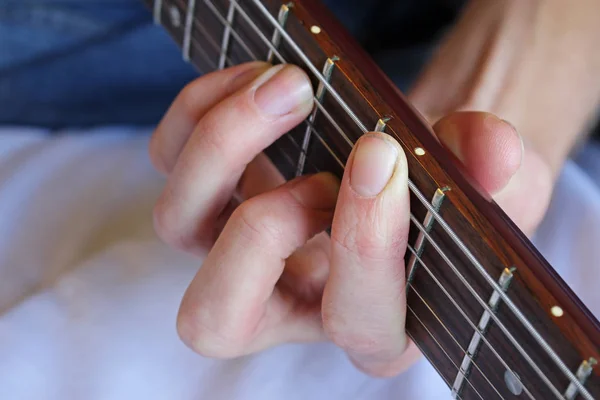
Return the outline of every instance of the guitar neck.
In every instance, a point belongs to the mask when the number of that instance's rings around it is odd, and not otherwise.
[[[316,89],[315,108],[306,121],[275,142],[265,151],[286,178],[325,170],[341,176],[354,142],[367,131],[383,131],[396,138],[403,147],[408,160],[411,197],[411,228],[407,256],[407,332],[448,385],[454,398],[471,399],[503,399],[520,398],[543,399],[600,399],[600,374],[594,365],[599,356],[600,324],[499,207],[461,171],[435,139],[429,127],[384,74],[317,0],[302,0],[283,4],[277,0],[145,0],[157,23],[163,25],[182,49],[183,58],[204,73],[249,61],[264,60],[274,63],[293,63],[303,68],[311,78]]]

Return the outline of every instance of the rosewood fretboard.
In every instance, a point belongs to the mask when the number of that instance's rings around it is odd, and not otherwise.
[[[398,139],[407,154],[411,184],[411,205],[412,219],[409,250],[406,255],[408,284],[407,332],[450,387],[452,396],[464,399],[554,399],[600,399],[600,372],[593,366],[599,357],[600,324],[497,205],[466,177],[434,138],[430,129],[381,71],[317,0],[299,0],[290,4],[274,0],[145,0],[157,22],[163,25],[181,47],[184,56],[203,73],[252,60],[293,63],[305,69],[313,81],[316,92],[314,112],[306,121],[273,144],[266,152],[288,180],[299,174],[328,170],[340,176],[353,144],[365,131],[382,130]]]

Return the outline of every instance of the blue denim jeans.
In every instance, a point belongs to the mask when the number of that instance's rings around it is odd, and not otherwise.
[[[55,128],[116,124],[152,125],[157,122],[178,92],[186,83],[197,77],[197,72],[189,65],[183,62],[178,47],[160,26],[153,26],[151,12],[138,0],[0,0],[0,125],[12,124],[42,126]],[[405,90],[428,56],[432,44],[459,9],[460,0],[399,0],[326,0],[325,2],[400,86]]]

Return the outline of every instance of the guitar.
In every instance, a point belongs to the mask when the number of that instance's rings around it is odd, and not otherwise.
[[[155,22],[163,26],[182,49],[183,58],[204,73],[253,60],[296,64],[306,71],[316,88],[313,111],[304,122],[276,141],[265,151],[287,180],[308,173],[327,170],[341,177],[354,142],[367,131],[384,131],[398,140],[407,156],[411,197],[411,226],[407,255],[407,333],[446,382],[454,399],[600,399],[600,368],[594,368],[600,357],[600,324],[524,235],[483,190],[465,174],[436,140],[430,128],[393,84],[318,0],[297,0],[290,4],[275,0],[143,0],[154,14]]]

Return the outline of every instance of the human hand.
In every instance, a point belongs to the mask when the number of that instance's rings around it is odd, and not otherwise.
[[[197,352],[208,357],[231,358],[257,352],[286,342],[332,341],[346,351],[352,362],[365,372],[381,377],[398,374],[420,356],[416,347],[405,335],[404,257],[409,226],[409,202],[406,159],[399,143],[384,133],[370,133],[360,138],[350,155],[342,182],[326,172],[285,182],[261,151],[306,117],[311,110],[313,94],[308,78],[298,67],[250,63],[203,76],[184,89],[155,131],[150,146],[151,158],[157,169],[168,176],[166,187],[154,211],[157,233],[170,245],[200,255],[210,249],[183,298],[177,322],[178,331],[184,342]],[[442,119],[433,127],[439,138],[463,161],[466,170],[491,194],[500,194],[524,173],[522,141],[512,126],[487,113],[455,113]],[[331,238],[323,232],[332,225]]]
[[[600,53],[596,52],[600,26],[596,19],[600,12],[600,2],[596,0],[583,0],[575,6],[562,0],[532,1],[509,0],[487,1],[470,0],[455,25],[448,33],[408,96],[418,110],[432,122],[443,116],[459,110],[474,110],[490,112],[512,123],[524,138],[525,150],[522,171],[495,199],[527,234],[533,233],[546,212],[552,187],[565,161],[579,142],[583,142],[600,105]],[[466,157],[476,157],[479,153],[469,152]]]

